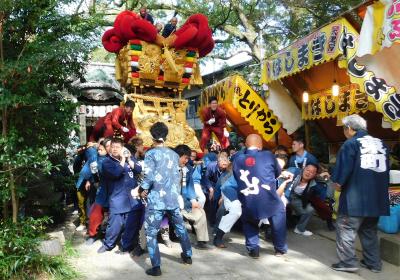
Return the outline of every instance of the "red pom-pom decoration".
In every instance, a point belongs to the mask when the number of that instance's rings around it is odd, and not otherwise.
[[[123,48],[124,44],[123,40],[118,36],[116,35],[115,30],[113,27],[112,29],[108,30],[103,34],[102,39],[102,43],[105,49],[110,52],[116,53],[120,52],[118,51]]]

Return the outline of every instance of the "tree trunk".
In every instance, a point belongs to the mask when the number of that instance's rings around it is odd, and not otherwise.
[[[4,219],[8,219],[9,215],[8,206],[8,201],[4,201],[2,207],[2,215]]]
[[[4,58],[3,41],[3,26],[4,16],[4,12],[0,12],[0,69],[3,68],[4,62]]]
[[[10,174],[9,179],[10,179],[9,183],[11,195],[12,209],[12,219],[13,223],[17,223],[18,211],[18,202],[16,194],[15,181],[14,175],[11,171]]]
[[[95,14],[96,12],[96,0],[92,0],[91,2],[90,0],[89,9],[89,14]]]

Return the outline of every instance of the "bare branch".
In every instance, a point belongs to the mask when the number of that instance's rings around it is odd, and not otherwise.
[[[81,0],[78,5],[74,13],[75,14],[76,14],[80,11],[79,10],[81,7],[84,1],[85,0]]]
[[[225,18],[219,23],[214,26],[213,33],[219,28],[225,24],[226,24],[226,23],[229,18],[232,11],[232,4],[230,1],[229,8],[228,12]]]
[[[206,57],[210,58],[222,60],[228,60],[233,57],[243,53],[247,54],[252,57],[254,57],[254,56],[252,52],[243,50],[244,51],[240,51],[235,53],[231,55],[225,55],[227,56],[221,55],[216,55],[218,54],[213,55],[209,55]]]
[[[240,40],[242,40],[246,37],[244,35],[238,28],[231,25],[224,25],[220,27],[222,28],[221,29],[231,35],[235,37]]]

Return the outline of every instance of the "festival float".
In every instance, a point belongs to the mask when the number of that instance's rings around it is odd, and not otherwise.
[[[188,105],[188,101],[182,98],[181,94],[184,89],[193,85],[201,85],[202,81],[198,61],[212,51],[214,47],[214,42],[207,18],[204,14],[195,14],[189,17],[183,25],[167,38],[162,37],[157,31],[156,27],[132,11],[123,11],[116,17],[113,27],[103,34],[102,41],[104,48],[108,51],[116,54],[115,70],[117,79],[125,90],[124,100],[133,100],[136,105],[132,115],[137,130],[141,131],[141,137],[147,147],[151,146],[152,140],[149,130],[153,123],[160,121],[166,123],[170,132],[166,142],[167,146],[175,146],[183,143],[196,150],[200,150],[199,144],[194,131],[186,122],[186,109]]]

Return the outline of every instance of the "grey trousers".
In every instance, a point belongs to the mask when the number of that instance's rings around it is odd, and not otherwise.
[[[196,233],[197,241],[209,241],[208,229],[206,215],[204,209],[200,208],[193,208],[191,212],[185,211],[187,210],[182,210],[182,214],[185,219],[195,223],[193,225]]]
[[[292,208],[296,215],[300,216],[300,218],[296,226],[296,227],[299,231],[304,232],[308,223],[314,212],[314,209],[309,202],[304,209],[301,198],[301,197],[293,193],[292,193],[290,197],[290,201],[289,204],[291,208]]]
[[[355,241],[357,234],[359,236],[363,252],[362,252],[365,263],[369,266],[376,269],[381,269],[382,263],[380,258],[379,245],[377,234],[377,229],[378,217],[355,217],[343,215],[338,216],[336,230],[336,246],[338,257],[341,262],[354,267],[358,267],[358,263],[355,251]]]

